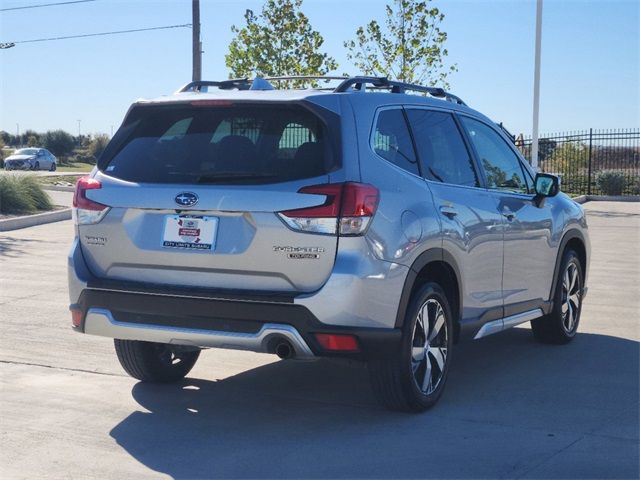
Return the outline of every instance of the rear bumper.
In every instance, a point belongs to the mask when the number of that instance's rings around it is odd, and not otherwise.
[[[148,341],[202,347],[224,348],[272,353],[278,341],[285,340],[291,344],[298,358],[331,357],[343,357],[366,360],[392,355],[400,349],[401,333],[399,329],[334,326],[321,323],[306,307],[293,303],[293,299],[252,299],[245,296],[234,299],[231,294],[222,299],[213,295],[200,296],[196,293],[187,297],[184,291],[170,291],[166,289],[163,293],[119,291],[110,283],[109,289],[87,288],[82,291],[77,303],[70,305],[72,309],[81,311],[80,324],[74,329],[84,333],[122,339]],[[359,352],[336,352],[324,350],[315,338],[316,333],[350,334],[358,338]]]

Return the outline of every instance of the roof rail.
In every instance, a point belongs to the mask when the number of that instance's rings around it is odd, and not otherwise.
[[[386,77],[362,76],[356,76],[344,80],[341,84],[337,86],[334,92],[338,93],[345,92],[352,87],[356,90],[362,90],[368,83],[375,88],[386,89],[390,89],[392,93],[406,93],[406,91],[414,91],[428,94],[434,97],[443,98],[448,101],[462,105],[467,105],[460,98],[438,87],[431,87],[408,83],[390,80]]]
[[[345,80],[349,78],[345,76],[334,76],[312,75],[294,75],[290,76],[283,76],[265,77],[264,80],[271,81],[285,81],[308,80]]]
[[[180,88],[176,93],[189,92],[191,91],[196,92],[201,92],[203,87],[217,87],[218,89],[227,90],[235,89],[240,90],[247,90],[251,87],[252,81],[246,78],[234,79],[219,81],[193,81]]]

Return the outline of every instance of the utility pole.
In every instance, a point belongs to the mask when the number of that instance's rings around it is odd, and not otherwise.
[[[78,137],[82,136],[81,135],[81,119],[79,119],[77,120],[78,124]]]
[[[111,137],[113,137],[113,130],[114,126],[112,124],[111,126]]]
[[[535,49],[534,84],[533,107],[532,149],[531,156],[531,163],[536,173],[539,169],[538,159],[539,127],[540,76],[541,50],[541,41],[542,19],[543,0],[537,0],[536,9],[536,26]]]
[[[16,123],[17,133],[16,135],[19,139],[20,133],[19,123]]]
[[[192,50],[193,62],[192,81],[201,81],[202,59],[202,47],[200,39],[200,0],[192,0]]]

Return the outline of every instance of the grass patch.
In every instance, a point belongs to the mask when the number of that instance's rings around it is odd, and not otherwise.
[[[57,172],[71,172],[88,173],[93,169],[94,165],[89,164],[85,163],[68,163],[70,164],[58,165],[57,168]]]
[[[46,210],[52,210],[53,206],[49,198],[40,185],[34,176],[26,175],[2,175],[0,178],[0,214],[28,214]]]

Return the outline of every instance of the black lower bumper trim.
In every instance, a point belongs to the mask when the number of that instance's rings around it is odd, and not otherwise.
[[[72,307],[82,310],[83,321],[78,330],[84,331],[84,317],[90,308],[102,308],[110,311],[116,320],[131,323],[166,326],[194,329],[246,333],[257,333],[265,323],[285,324],[293,326],[300,334],[316,356],[343,357],[365,360],[393,355],[400,349],[401,330],[392,328],[374,328],[333,326],[322,323],[304,306],[291,303],[280,303],[234,300],[224,300],[216,298],[197,298],[135,292],[87,289],[82,292],[78,303]],[[333,352],[324,350],[316,340],[314,333],[350,334],[357,337],[360,348],[360,352]]]

